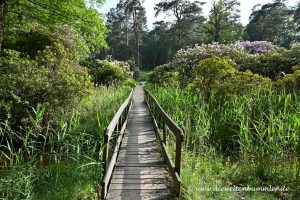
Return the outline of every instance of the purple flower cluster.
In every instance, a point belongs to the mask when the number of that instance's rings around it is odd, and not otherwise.
[[[278,47],[270,42],[266,41],[238,41],[234,44],[238,47],[241,47],[245,49],[247,52],[252,54],[263,53],[270,51],[274,49],[277,49]]]

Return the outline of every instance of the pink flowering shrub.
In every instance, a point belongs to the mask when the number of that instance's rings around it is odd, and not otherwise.
[[[244,48],[247,52],[251,54],[262,53],[268,52],[272,50],[277,49],[278,47],[270,42],[266,41],[239,41],[235,42],[235,45],[240,48]]]
[[[300,63],[300,45],[295,45],[290,49],[280,48],[269,42],[263,41],[257,41],[251,42],[247,41],[243,42],[240,41],[233,44],[226,45],[217,43],[197,45],[193,48],[182,49],[177,52],[172,62],[168,63],[168,68],[162,67],[157,68],[153,76],[153,81],[155,74],[162,74],[166,72],[158,72],[162,70],[167,70],[170,75],[170,68],[176,73],[176,79],[181,87],[185,87],[194,80],[193,75],[193,70],[198,62],[205,59],[217,56],[218,57],[227,57],[236,63],[235,68],[243,73],[248,70],[259,75],[270,78],[273,80],[277,80],[282,73],[288,74],[293,73],[292,66],[299,65]],[[175,77],[171,80],[174,81]]]

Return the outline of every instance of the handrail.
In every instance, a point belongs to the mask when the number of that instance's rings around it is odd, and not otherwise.
[[[121,144],[124,134],[128,119],[128,113],[129,113],[132,102],[132,96],[133,92],[132,90],[128,97],[118,110],[108,126],[105,130],[104,140],[103,161],[103,174],[104,174],[102,182],[102,196],[101,194],[102,199],[105,199],[107,195],[109,183],[111,180],[112,175],[117,159],[117,158]],[[119,136],[118,137],[115,141],[114,146],[115,147],[112,155],[109,162],[109,153],[111,144],[111,140],[115,139],[112,136],[114,132],[119,132]]]
[[[146,103],[151,113],[151,114],[155,128],[155,132],[159,140],[162,147],[162,151],[164,155],[167,164],[172,176],[177,194],[177,196],[179,196],[181,183],[180,174],[181,158],[182,144],[184,140],[184,133],[182,129],[170,118],[159,104],[157,100],[151,94],[146,88],[145,90],[145,97]],[[167,150],[166,144],[167,136],[166,138],[167,130],[168,128],[176,137],[176,146],[175,165],[173,162],[170,155]],[[160,128],[164,129],[163,130],[163,138],[161,138],[160,132]]]

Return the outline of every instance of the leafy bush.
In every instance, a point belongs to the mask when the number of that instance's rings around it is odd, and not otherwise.
[[[193,71],[194,79],[192,86],[195,89],[200,92],[204,92],[205,96],[210,94],[213,90],[217,90],[232,77],[235,72],[235,68],[234,67],[236,64],[231,60],[227,58],[213,57],[209,58],[199,61]]]
[[[197,45],[193,48],[189,48],[185,50],[183,49],[178,51],[173,62],[169,63],[179,72],[180,85],[183,87],[187,86],[187,85],[193,81],[192,71],[196,66],[199,61],[216,56],[219,57],[228,57],[237,63],[240,63],[236,61],[247,55],[244,50],[243,48],[232,45],[227,45],[215,43],[211,44],[207,44],[209,45],[204,44],[200,46],[198,45]]]
[[[285,75],[282,79],[279,79],[276,83],[277,86],[281,88],[285,88],[288,91],[293,92],[291,91],[295,91],[299,92],[300,90],[300,66],[298,65],[291,68],[295,71],[294,72],[293,74],[289,74]]]
[[[137,80],[140,75],[140,71],[138,67],[137,68],[136,64],[134,60],[128,60],[126,62],[122,61],[119,61],[119,63],[125,64],[126,66],[126,64],[130,66],[130,70],[134,79]]]
[[[157,83],[161,85],[170,86],[178,86],[178,74],[174,69],[171,64],[167,64],[155,68],[153,72],[151,73],[150,74],[149,78],[150,82],[155,83]]]
[[[21,130],[12,130],[10,119],[0,124],[0,145],[0,164],[1,168],[0,173],[0,199],[95,199],[100,186],[100,182],[102,174],[102,165],[99,160],[103,147],[103,142],[104,130],[108,125],[116,111],[128,96],[131,88],[127,86],[125,87],[112,88],[100,87],[96,88],[93,93],[85,98],[70,112],[63,110],[59,119],[59,126],[47,126],[43,132],[37,132],[45,111],[44,106],[38,106],[33,112],[30,118],[32,124],[25,129]],[[2,135],[7,136],[6,140],[1,140]],[[18,142],[14,141],[16,134],[18,137]],[[38,137],[38,134],[43,134],[42,138]]]
[[[248,70],[244,72],[236,71],[235,74],[229,82],[229,87],[224,88],[224,92],[230,94],[237,94],[241,95],[243,94],[252,92],[254,90],[262,90],[269,89],[271,85],[271,79],[262,76],[258,74],[255,74]]]
[[[252,55],[249,58],[239,65],[239,69],[243,71],[250,70],[255,73],[268,77],[274,80],[278,79],[283,71],[285,73],[290,73],[292,72],[291,67],[299,63],[300,61],[300,60],[292,58],[290,54],[292,50],[288,50],[281,48],[279,49],[278,49],[261,54]]]
[[[204,96],[209,97],[212,92],[220,96],[226,96],[234,94],[242,94],[251,90],[260,87],[267,87],[271,83],[270,79],[261,76],[257,74],[254,74],[249,71],[244,72],[240,72],[235,69],[236,63],[230,59],[226,57],[222,58],[218,57],[212,57],[199,61],[193,71],[193,82],[189,86],[193,89],[204,94]]]
[[[130,70],[130,66],[120,62],[116,61],[111,62],[107,60],[96,60],[95,62],[90,64],[89,66],[90,70],[90,74],[92,75],[94,82],[97,85],[106,85],[107,87],[111,86],[115,86],[121,83],[132,76],[133,74]]]
[[[300,64],[300,59],[299,44],[295,44],[291,49],[279,48],[271,43],[263,41],[259,41],[251,42],[248,41],[244,42],[237,42],[234,44],[225,45],[216,43],[210,44],[196,45],[194,48],[182,49],[177,52],[173,61],[167,64],[169,67],[158,67],[154,74],[159,75],[172,72],[178,72],[179,83],[182,87],[186,87],[188,84],[193,82],[193,70],[199,61],[216,56],[219,57],[227,57],[236,63],[235,68],[241,71],[245,72],[249,70],[254,73],[270,78],[273,80],[279,79],[282,73],[292,73],[292,66]],[[160,71],[164,70],[167,72],[157,72]]]
[[[74,62],[84,58],[88,56],[88,51],[82,39],[78,37],[78,32],[71,27],[67,25],[63,25],[55,26],[50,29],[38,23],[34,22],[29,24],[30,29],[20,30],[16,30],[17,32],[10,37],[10,36],[4,41],[5,49],[12,49],[23,53],[32,57],[34,57],[41,51],[45,50],[46,48],[54,45],[54,43],[58,43],[64,46],[66,51],[68,52],[68,57],[72,58]]]
[[[239,41],[235,42],[235,44],[236,46],[244,48],[247,52],[251,54],[262,53],[268,52],[274,49],[277,49],[278,47],[270,42],[266,41]]]
[[[56,42],[55,44],[38,53],[38,54],[34,59],[23,55],[19,52],[11,50],[6,50],[1,58],[0,69],[0,120],[3,121],[10,117],[13,120],[14,128],[28,123],[28,112],[32,111],[31,107],[36,108],[39,103],[46,107],[48,120],[52,116],[54,121],[56,115],[60,115],[60,109],[64,108],[67,110],[71,108],[80,99],[91,92],[92,86],[87,70],[68,58],[69,54],[64,46]],[[47,123],[47,118],[45,122]]]

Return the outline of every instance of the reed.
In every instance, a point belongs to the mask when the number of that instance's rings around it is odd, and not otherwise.
[[[290,187],[290,191],[289,195],[296,197],[299,193],[300,184],[299,180],[300,142],[300,95],[295,93],[287,93],[284,91],[277,92],[271,88],[267,90],[257,90],[240,96],[232,95],[220,100],[215,95],[211,95],[208,99],[187,89],[182,90],[173,88],[159,87],[155,85],[147,85],[148,89],[150,90],[170,116],[178,123],[182,126],[186,133],[186,139],[184,147],[186,156],[193,155],[193,162],[188,158],[182,159],[194,163],[197,157],[200,164],[204,160],[206,166],[212,166],[212,159],[225,169],[219,173],[226,173],[229,171],[228,166],[236,166],[232,174],[222,178],[227,186],[238,185],[245,185],[255,183],[259,186],[263,185],[282,186]],[[183,179],[187,188],[192,185],[187,181],[192,167],[183,163]],[[197,177],[199,181],[201,173],[200,172]],[[218,180],[221,177],[214,177]],[[210,176],[215,176],[211,172]],[[189,170],[189,173],[184,173]]]
[[[45,116],[45,108],[41,105],[29,112],[30,125],[23,130],[17,131],[12,130],[10,121],[8,120],[0,124],[0,138],[2,138],[0,149],[0,199],[80,199],[88,197],[96,197],[99,190],[102,172],[100,158],[102,154],[104,129],[108,124],[117,109],[127,97],[131,88],[127,87],[113,88],[100,87],[95,90],[93,95],[86,98],[71,112],[59,111],[61,114],[60,120],[55,125],[44,124],[43,120]]]

